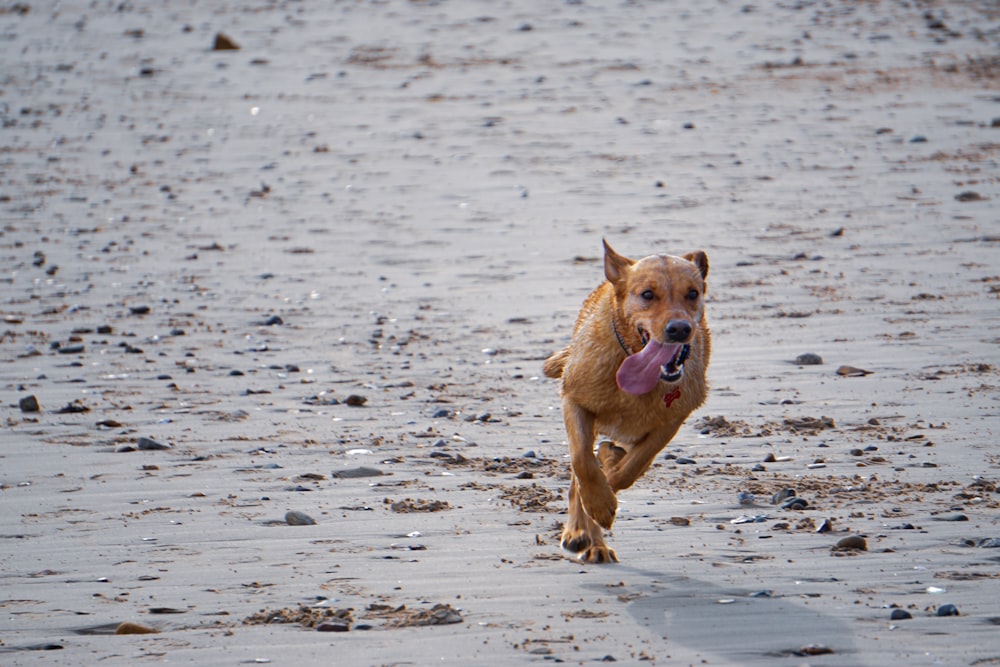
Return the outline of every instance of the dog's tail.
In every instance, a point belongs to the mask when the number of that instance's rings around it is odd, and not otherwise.
[[[554,353],[547,358],[543,365],[543,372],[547,377],[556,379],[561,377],[569,354],[569,348],[566,348]]]

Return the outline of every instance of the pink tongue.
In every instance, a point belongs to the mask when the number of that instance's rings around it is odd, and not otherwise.
[[[651,339],[641,352],[629,356],[621,365],[616,376],[618,386],[627,393],[635,395],[641,395],[649,392],[655,387],[659,380],[661,372],[661,367],[667,365],[676,354],[681,346],[680,344],[664,345]]]

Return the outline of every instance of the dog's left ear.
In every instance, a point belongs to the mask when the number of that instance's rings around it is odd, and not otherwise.
[[[613,250],[606,240],[602,240],[605,252],[604,265],[606,278],[613,284],[616,284],[623,279],[628,268],[635,263],[632,259],[620,255]]]
[[[689,261],[697,266],[704,281],[708,277],[709,265],[707,255],[704,251],[698,250],[684,255],[683,258]]]

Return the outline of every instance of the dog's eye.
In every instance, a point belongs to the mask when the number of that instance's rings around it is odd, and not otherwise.
[[[690,301],[697,301],[699,297],[699,292],[693,288],[688,291],[686,295],[686,299]]]
[[[651,290],[644,290],[640,295],[642,299],[646,301],[650,301],[654,299],[656,294]]]

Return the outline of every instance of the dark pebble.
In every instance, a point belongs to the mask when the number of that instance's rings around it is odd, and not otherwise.
[[[223,33],[220,32],[216,34],[213,46],[213,51],[234,50],[239,50],[240,46],[229,37]]]
[[[796,495],[795,489],[790,488],[786,488],[779,491],[772,496],[772,504],[778,505],[790,498],[794,498]]]
[[[308,515],[302,512],[294,510],[286,512],[285,520],[288,525],[316,525],[316,521]]]
[[[136,315],[145,315],[150,313],[152,311],[148,305],[141,305],[129,307],[131,314]]]
[[[109,325],[99,325],[96,330],[97,333],[103,335],[108,335],[113,333],[113,327]]]
[[[902,609],[896,608],[898,609],[893,609],[890,615],[890,620],[903,620],[912,619],[912,615],[907,611]]]
[[[347,479],[371,477],[375,477],[384,475],[384,473],[378,469],[367,467],[360,467],[351,469],[334,471],[330,474],[332,478]]]
[[[974,191],[965,191],[955,196],[955,199],[960,202],[982,201],[984,198],[982,195]]]
[[[67,404],[67,405],[57,410],[55,414],[70,414],[85,413],[90,411],[90,408],[78,402]]]
[[[364,406],[367,401],[367,398],[363,396],[355,394],[351,394],[346,398],[344,402],[349,406],[354,407],[359,407]]]
[[[19,403],[19,407],[22,412],[29,413],[35,413],[40,411],[40,406],[37,399],[33,394],[20,399]]]
[[[958,522],[969,521],[968,515],[960,514],[953,515],[944,516],[936,517],[932,518],[937,521],[954,522]]]
[[[266,326],[271,326],[280,325],[284,324],[283,320],[280,316],[274,315],[269,318],[262,323]]]
[[[316,626],[316,631],[321,632],[347,632],[351,629],[347,622],[339,621],[327,621],[321,623]]]
[[[978,547],[983,548],[1000,548],[1000,538],[985,538],[980,540],[977,544]]]
[[[433,419],[449,419],[453,418],[454,414],[451,410],[445,409],[438,409],[432,416]]]
[[[858,536],[850,536],[839,540],[835,546],[835,550],[856,550],[867,551],[868,547],[865,538]]]
[[[862,449],[858,448],[854,448],[850,450],[850,455],[852,456],[859,457],[864,455],[864,451]]]
[[[534,474],[529,471],[523,471],[516,476],[516,479],[534,479]]]
[[[942,617],[947,616],[959,616],[960,613],[957,607],[953,604],[946,604],[939,606],[936,612],[936,616]]]
[[[781,509],[787,509],[798,510],[805,509],[808,505],[808,503],[804,498],[794,497],[788,499],[781,504]]]
[[[684,457],[678,457],[675,462],[680,465],[689,465],[696,464],[696,460],[690,458]]]
[[[85,352],[85,346],[81,344],[62,346],[58,348],[58,354],[79,354]]]
[[[162,450],[171,449],[170,445],[161,443],[146,437],[140,437],[137,442],[137,448],[140,450]]]
[[[926,143],[928,140],[925,136],[919,135],[912,137],[909,142],[912,143]]]
[[[804,353],[796,356],[795,363],[798,365],[821,365],[824,363],[822,358],[820,355],[813,353]]]
[[[815,532],[820,533],[826,533],[832,531],[832,520],[828,519],[824,519],[817,528]]]
[[[776,458],[774,454],[772,453],[768,453],[763,460],[764,463],[769,463],[776,462]]]

